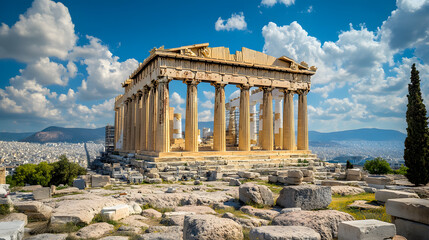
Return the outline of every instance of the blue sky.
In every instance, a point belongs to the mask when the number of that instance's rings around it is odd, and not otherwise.
[[[2,1],[0,12],[0,131],[22,132],[27,131],[37,131],[52,125],[68,127],[100,127],[113,122],[113,97],[123,92],[120,85],[137,65],[145,59],[153,47],[164,46],[168,48],[207,42],[212,46],[228,46],[232,52],[246,47],[278,57],[284,55],[317,66],[318,70],[312,81],[312,89],[308,97],[309,129],[324,132],[368,127],[372,127],[405,131],[405,117],[407,86],[409,79],[410,65],[415,62],[421,74],[424,99],[429,99],[429,0],[366,1],[267,0],[251,1],[92,1],[75,0],[57,1],[43,0],[23,1]],[[212,121],[214,88],[208,84],[199,84],[199,121]],[[183,113],[186,88],[180,81],[170,84],[171,105]],[[237,95],[236,86],[227,86],[226,96]]]

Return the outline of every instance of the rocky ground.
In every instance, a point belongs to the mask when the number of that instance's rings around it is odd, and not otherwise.
[[[351,214],[335,210],[330,204],[333,196],[359,196],[377,190],[367,187],[365,183],[347,185],[340,182],[334,186],[322,186],[319,181],[284,188],[284,184],[269,184],[266,176],[256,180],[246,180],[244,185],[239,181],[184,181],[166,184],[148,184],[132,185],[124,184],[110,185],[103,188],[92,188],[81,190],[72,187],[56,191],[52,198],[34,201],[32,192],[18,191],[11,194],[10,198],[15,208],[14,212],[3,217],[0,221],[22,220],[26,222],[25,231],[25,238],[30,239],[180,239],[334,239],[338,237],[338,226],[340,222],[354,220]],[[103,208],[119,206],[127,205],[126,213],[118,210],[107,218],[102,214]],[[356,209],[375,208],[383,206],[361,200],[351,207]],[[426,194],[429,189],[423,188],[418,190]]]

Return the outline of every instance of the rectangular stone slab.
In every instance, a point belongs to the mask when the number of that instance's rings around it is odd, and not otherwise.
[[[393,238],[396,234],[396,229],[394,224],[389,223],[373,219],[367,219],[369,220],[346,221],[340,223],[338,233],[338,240],[365,240],[380,239],[384,239]]]
[[[387,201],[386,206],[386,213],[387,213],[393,216],[429,225],[429,199],[407,198],[403,198],[401,199],[391,199]]]
[[[397,234],[402,236],[406,238],[408,240],[420,240],[429,238],[429,225],[424,224],[406,220],[404,219],[397,218],[394,222],[396,226],[397,232]]]
[[[375,199],[378,201],[383,202],[387,202],[388,199],[408,198],[419,198],[418,194],[406,192],[393,190],[384,189],[382,190],[378,190],[375,194]]]

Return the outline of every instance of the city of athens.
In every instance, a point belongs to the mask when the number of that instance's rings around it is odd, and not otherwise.
[[[429,240],[429,0],[330,0],[233,0],[182,1],[96,0],[1,0],[0,8],[0,240]]]

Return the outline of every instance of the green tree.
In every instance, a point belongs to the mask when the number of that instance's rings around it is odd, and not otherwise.
[[[13,179],[14,182],[15,180],[16,186],[23,186],[27,183],[28,184],[32,184],[31,181],[32,181],[31,176],[35,174],[36,170],[35,171],[36,165],[34,164],[23,164],[25,165],[18,166],[15,170],[15,172],[12,179]]]
[[[353,167],[353,163],[352,165],[351,162],[348,160],[347,159],[346,168],[347,169],[353,169],[354,165]]]
[[[47,187],[45,186],[50,186],[52,175],[53,166],[52,166],[46,162],[40,162],[35,168],[35,173],[31,178],[31,184],[41,185]]]
[[[405,145],[404,156],[405,164],[408,168],[406,175],[405,175],[409,181],[417,186],[427,184],[429,181],[429,136],[428,121],[426,109],[423,100],[420,87],[419,73],[416,68],[414,63],[411,70],[411,82],[408,86],[408,94],[407,96],[408,100],[406,116],[407,128],[407,136],[405,140]]]
[[[53,171],[52,170],[52,175],[51,184],[55,185],[64,184],[72,185],[73,181],[78,175],[82,175],[86,174],[86,169],[80,166],[76,163],[69,162],[66,156],[67,155],[62,155],[59,157],[59,161],[52,163]]]
[[[390,167],[389,163],[384,159],[380,157],[374,158],[376,159],[366,161],[363,169],[367,171],[371,174],[387,174],[392,172],[392,170]]]

